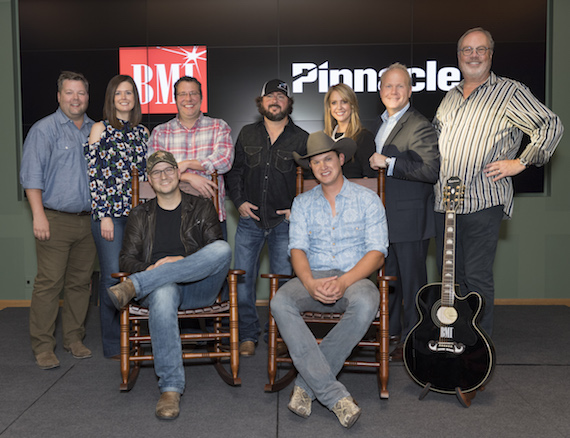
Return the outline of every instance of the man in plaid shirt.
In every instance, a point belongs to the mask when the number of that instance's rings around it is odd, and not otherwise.
[[[225,223],[226,218],[225,203],[225,188],[222,174],[228,172],[232,165],[234,157],[234,145],[230,134],[231,130],[226,121],[205,116],[200,110],[202,99],[201,83],[193,77],[183,76],[174,85],[174,92],[178,113],[177,117],[156,127],[152,132],[148,147],[148,156],[160,149],[174,154],[181,172],[181,180],[189,183],[205,197],[212,197],[217,186],[209,177],[214,171],[218,171],[219,189],[219,216],[225,239],[227,235]]]

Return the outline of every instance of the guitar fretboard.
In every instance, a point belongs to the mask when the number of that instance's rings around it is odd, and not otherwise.
[[[444,252],[443,255],[442,280],[442,306],[453,307],[454,302],[455,268],[455,234],[456,214],[454,210],[447,210],[445,214]]]

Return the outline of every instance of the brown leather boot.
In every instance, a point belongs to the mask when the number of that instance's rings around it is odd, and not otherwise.
[[[126,280],[118,284],[107,289],[108,294],[113,303],[115,307],[119,310],[128,304],[136,295],[136,291],[134,285],[128,277]]]
[[[162,393],[162,394],[156,406],[156,415],[159,419],[166,420],[171,420],[176,419],[179,415],[179,405],[181,394],[177,392],[170,391]]]

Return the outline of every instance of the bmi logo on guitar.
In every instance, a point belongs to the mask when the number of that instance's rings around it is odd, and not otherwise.
[[[202,113],[207,113],[208,106],[207,89],[207,51],[206,46],[161,46],[153,47],[119,48],[119,62],[120,74],[130,75],[134,80],[140,95],[143,114],[177,114],[173,91],[173,85],[182,76],[193,76],[201,82],[203,95],[201,109]]]

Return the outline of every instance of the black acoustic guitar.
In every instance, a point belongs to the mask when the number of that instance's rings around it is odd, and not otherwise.
[[[424,395],[430,390],[438,392],[460,395],[474,391],[485,385],[491,378],[495,363],[495,351],[491,340],[477,324],[477,319],[483,308],[484,304],[482,297],[474,291],[463,297],[458,295],[459,286],[455,284],[455,234],[456,210],[463,197],[463,186],[459,178],[453,176],[447,182],[444,192],[444,198],[446,206],[442,282],[429,284],[423,287],[417,294],[416,303],[420,318],[418,323],[407,336],[404,346],[404,364],[411,377],[420,385],[425,388]]]

